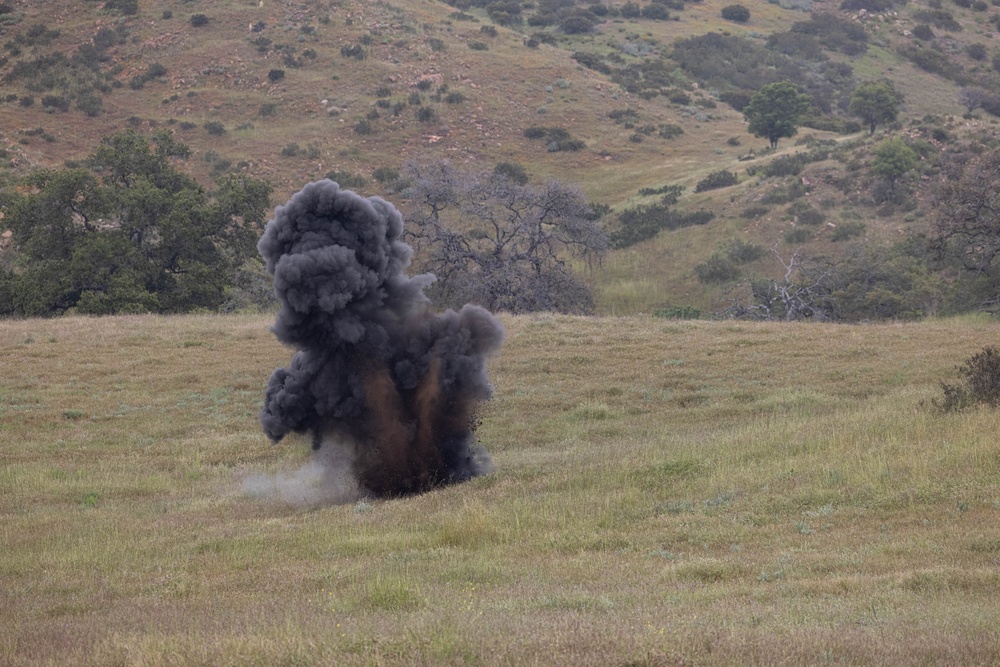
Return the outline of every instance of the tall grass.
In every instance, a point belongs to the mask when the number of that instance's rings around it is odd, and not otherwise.
[[[944,414],[929,405],[959,362],[997,336],[997,324],[981,318],[851,327],[540,316],[505,317],[509,342],[491,369],[497,394],[483,415],[479,436],[498,466],[488,477],[421,496],[327,507],[299,507],[243,493],[246,476],[298,468],[308,455],[305,439],[270,446],[254,418],[267,376],[291,354],[273,340],[265,317],[235,316],[80,318],[0,322],[0,543],[0,653],[10,665],[219,664],[514,664],[992,663],[1000,659],[997,560],[1000,549],[1000,414],[987,408]]]

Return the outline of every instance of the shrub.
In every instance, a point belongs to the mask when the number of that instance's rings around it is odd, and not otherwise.
[[[268,79],[272,82],[277,82],[285,78],[285,71],[282,69],[271,69],[268,73]]]
[[[740,112],[748,105],[751,97],[750,93],[742,91],[728,91],[720,94],[719,97],[720,101],[730,105],[735,111]]]
[[[664,139],[671,139],[684,133],[683,127],[675,124],[663,124],[658,127],[658,135]]]
[[[269,102],[261,104],[257,114],[262,117],[273,116],[277,112],[278,104]]]
[[[769,208],[765,206],[752,206],[742,210],[739,217],[746,219],[755,219],[764,216],[769,212]]]
[[[209,21],[209,19],[206,15],[202,14],[195,14],[190,17],[190,23],[192,27],[201,27],[207,25]]]
[[[69,109],[70,103],[69,99],[61,96],[51,95],[46,95],[41,98],[42,107],[54,109],[65,112]]]
[[[685,92],[681,90],[671,91],[668,98],[671,103],[686,106],[691,103],[691,97]]]
[[[387,167],[379,167],[373,171],[372,176],[375,180],[383,185],[399,181],[400,177],[399,171],[393,168]]]
[[[710,258],[703,263],[696,265],[694,270],[699,282],[706,284],[730,282],[737,279],[739,275],[739,271],[736,265],[727,258],[717,254],[713,254]]]
[[[935,36],[930,26],[926,24],[918,24],[912,29],[912,34],[915,38],[926,41],[933,39]]]
[[[755,261],[763,257],[766,251],[762,246],[753,243],[749,243],[740,239],[734,239],[725,250],[725,256],[731,261],[738,264],[743,264]]]
[[[696,184],[695,192],[700,192],[727,187],[737,184],[738,179],[735,173],[725,170],[721,170],[710,174]]]
[[[362,176],[353,173],[349,171],[334,170],[326,174],[326,178],[336,182],[343,188],[360,188],[367,185],[367,179]]]
[[[706,224],[715,218],[711,211],[700,210],[690,213],[680,213],[665,205],[657,204],[627,209],[619,215],[620,228],[609,235],[612,248],[625,248],[653,237],[662,231]]]
[[[825,215],[807,204],[803,206],[793,207],[793,211],[796,217],[798,224],[810,226],[817,226],[825,222]]]
[[[211,135],[216,136],[220,136],[226,133],[226,129],[223,123],[216,121],[207,121],[203,126],[206,131]]]
[[[763,168],[764,174],[769,177],[777,177],[794,176],[799,174],[808,160],[807,155],[800,153],[778,157],[773,160]]]
[[[416,113],[416,117],[419,122],[434,122],[437,118],[437,114],[433,108],[421,106]]]
[[[721,11],[721,17],[726,20],[741,23],[746,23],[751,18],[750,10],[742,5],[735,4],[724,7]]]
[[[368,119],[361,119],[355,124],[354,129],[355,133],[362,135],[370,135],[374,133],[374,127]]]
[[[593,31],[594,23],[586,17],[578,15],[572,15],[567,17],[560,23],[560,27],[565,34],[585,34]]]
[[[982,61],[986,59],[987,53],[986,47],[980,43],[975,43],[967,45],[965,50],[967,55],[972,59],[976,61]]]
[[[947,412],[961,410],[978,403],[994,407],[1000,406],[1000,352],[994,346],[987,346],[982,351],[967,358],[957,369],[964,382],[953,386],[942,381],[941,386],[944,394],[942,402],[934,401],[936,406]]]
[[[109,0],[103,4],[103,9],[110,11],[115,11],[123,15],[128,16],[134,15],[138,13],[138,0]]]
[[[523,133],[526,138],[533,139],[542,139],[546,140],[549,152],[569,151],[574,152],[584,149],[586,145],[584,141],[571,138],[569,132],[563,128],[555,127],[530,127],[525,129]]]
[[[490,25],[483,25],[480,29],[480,33],[486,36],[491,37],[497,37],[498,32],[494,26]]]
[[[866,232],[866,225],[859,221],[843,222],[836,226],[833,230],[830,237],[833,242],[840,242],[861,236]]]
[[[784,235],[785,242],[793,245],[807,242],[812,239],[813,235],[812,231],[803,227],[796,227],[788,230]]]
[[[473,50],[481,51],[485,51],[489,48],[487,44],[483,42],[477,41],[469,42],[468,47]]]
[[[670,18],[668,9],[663,5],[653,3],[642,8],[641,13],[641,17],[645,19],[666,21]]]
[[[457,91],[448,93],[444,100],[447,104],[458,104],[463,103],[467,100],[466,96],[462,93]]]
[[[528,182],[529,178],[525,168],[519,163],[501,162],[496,165],[494,169],[494,173],[505,177],[520,185],[524,185]]]
[[[361,61],[365,60],[367,57],[367,53],[362,46],[356,45],[348,46],[346,45],[341,47],[340,52],[343,57],[348,58],[352,58]]]

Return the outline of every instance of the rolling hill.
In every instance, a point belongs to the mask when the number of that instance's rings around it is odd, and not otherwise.
[[[699,279],[696,268],[736,239],[761,247],[838,254],[846,247],[835,236],[836,227],[852,223],[867,242],[882,243],[924,223],[931,212],[926,200],[880,212],[867,195],[871,183],[853,180],[874,142],[890,132],[929,140],[935,130],[950,140],[993,136],[996,124],[987,113],[973,117],[958,100],[961,89],[1000,90],[991,59],[997,9],[980,1],[883,6],[783,0],[777,4],[748,0],[749,20],[739,23],[722,19],[723,0],[646,3],[483,3],[398,0],[394,2],[237,0],[211,3],[160,1],[0,2],[5,50],[1,68],[0,140],[4,158],[0,176],[8,186],[33,168],[60,167],[87,158],[103,136],[128,128],[170,128],[195,151],[186,168],[205,182],[226,171],[245,170],[274,183],[277,204],[309,181],[329,175],[367,195],[396,196],[391,177],[407,160],[448,160],[455,165],[479,170],[503,162],[522,165],[533,180],[556,178],[580,185],[592,202],[609,205],[614,213],[658,201],[655,191],[668,185],[685,186],[678,207],[715,213],[711,224],[673,231],[613,253],[589,275],[603,313],[647,312],[668,303],[709,310],[724,302],[730,285]],[[766,141],[749,135],[735,99],[776,76],[790,76],[817,101],[810,123],[768,155]],[[869,139],[846,113],[847,95],[861,81],[890,81],[904,100],[898,122]],[[804,201],[822,212],[824,223],[797,235],[789,235],[803,209],[761,203],[773,191],[797,182],[806,184]],[[768,177],[760,169],[775,157],[808,151],[815,160],[790,177]],[[576,148],[569,151],[526,136],[526,130],[559,128]],[[738,185],[695,193],[698,182],[720,169],[734,172]],[[773,274],[782,268],[769,252],[742,267],[745,274]],[[921,175],[931,181],[937,172],[930,166]]]

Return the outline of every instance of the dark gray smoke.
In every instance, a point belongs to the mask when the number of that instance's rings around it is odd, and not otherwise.
[[[485,309],[467,304],[458,312],[432,313],[422,290],[435,279],[430,275],[407,276],[404,272],[413,250],[402,241],[403,221],[399,211],[380,197],[364,198],[328,179],[308,184],[275,212],[258,244],[282,306],[272,331],[282,343],[298,349],[288,368],[277,369],[269,380],[260,420],[266,435],[275,443],[291,432],[312,433],[314,450],[335,446],[350,450],[350,456],[328,457],[352,468],[360,487],[369,494],[389,496],[418,492],[440,485],[463,481],[486,471],[489,456],[474,446],[475,411],[479,403],[489,398],[492,390],[485,371],[485,359],[500,348],[504,334],[500,322]]]

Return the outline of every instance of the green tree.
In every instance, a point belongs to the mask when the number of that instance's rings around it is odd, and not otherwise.
[[[919,161],[917,153],[899,138],[891,138],[880,143],[873,151],[874,157],[871,163],[871,171],[875,174],[884,178],[889,186],[890,191],[895,192],[896,184],[899,178],[915,168]]]
[[[256,254],[255,243],[261,232],[272,189],[266,182],[243,175],[230,175],[219,181],[212,193],[175,167],[176,160],[186,158],[191,151],[165,131],[148,138],[129,130],[104,139],[89,161],[90,168],[42,171],[28,177],[29,194],[15,196],[5,217],[12,230],[15,254],[10,270],[0,275],[0,292],[14,295],[3,311],[7,314],[37,316],[58,314],[73,309],[80,313],[101,314],[132,312],[182,312],[197,308],[215,309],[223,302],[225,291],[235,280],[237,269]]]
[[[800,118],[809,107],[810,99],[807,95],[799,93],[795,85],[788,81],[781,81],[763,86],[751,97],[750,101],[743,110],[743,114],[748,123],[748,131],[756,137],[767,138],[772,149],[777,147],[778,139],[795,136]]]
[[[892,122],[896,120],[902,98],[889,83],[879,82],[865,82],[856,87],[850,98],[849,105],[849,111],[852,115],[861,119],[869,126],[870,136],[874,134],[878,124]]]

